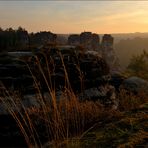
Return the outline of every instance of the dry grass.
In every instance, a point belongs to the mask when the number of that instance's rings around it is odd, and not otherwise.
[[[3,96],[5,96],[0,98],[8,112],[11,114],[20,128],[23,135],[28,146],[29,147],[35,146],[40,148],[45,141],[50,141],[55,144],[59,144],[63,141],[68,141],[69,138],[75,137],[79,138],[86,131],[99,121],[103,111],[103,107],[99,102],[85,101],[80,101],[77,97],[72,90],[70,85],[68,76],[62,55],[60,54],[62,64],[64,68],[65,76],[65,85],[62,96],[59,100],[56,97],[56,91],[51,82],[50,70],[47,57],[45,55],[46,63],[45,63],[46,67],[42,67],[42,66],[38,58],[36,58],[36,63],[40,73],[44,80],[48,89],[49,97],[45,97],[42,92],[36,76],[33,73],[28,64],[28,67],[34,80],[34,83],[37,90],[38,96],[38,100],[40,104],[40,107],[25,108],[21,101],[22,99],[14,93],[11,93],[5,89]]]
[[[80,101],[72,90],[69,81],[68,76],[62,55],[60,55],[64,69],[65,75],[65,87],[62,94],[60,99],[58,100],[56,96],[56,88],[51,85],[51,81],[50,70],[48,62],[49,62],[47,58],[45,58],[46,64],[45,62],[46,68],[43,68],[41,64],[37,58],[37,65],[40,72],[47,86],[49,95],[51,97],[45,97],[42,92],[38,82],[37,77],[32,72],[31,68],[28,66],[32,75],[38,94],[38,100],[40,104],[40,107],[25,108],[21,102],[21,98],[14,96],[7,91],[5,93],[4,97],[0,98],[3,103],[7,109],[14,118],[19,126],[29,148],[30,147],[42,147],[48,141],[47,148],[50,144],[50,146],[57,147],[64,144],[66,148],[66,146],[75,144],[78,146],[80,141],[89,133],[89,131],[93,129],[98,123],[103,122],[103,123],[119,119],[123,117],[123,113],[122,112],[131,110],[139,108],[143,104],[147,101],[147,97],[143,95],[138,96],[134,96],[134,95],[123,90],[119,93],[118,97],[119,101],[119,111],[115,111],[106,109],[98,102],[88,101]],[[130,144],[134,142],[133,140],[129,140]],[[125,134],[121,130],[119,134]],[[138,137],[140,133],[137,133],[136,136]],[[122,144],[121,147],[125,147]],[[15,110],[12,109],[15,108]]]
[[[121,89],[119,95],[118,93],[119,107],[120,111],[127,111],[137,109],[143,104],[147,103],[148,101],[148,96],[142,92],[140,92],[136,94],[133,93],[123,89]]]

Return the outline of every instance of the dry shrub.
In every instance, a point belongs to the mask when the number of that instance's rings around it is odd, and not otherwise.
[[[24,120],[29,120],[32,125],[33,125],[32,129],[36,128],[34,131],[38,133],[32,133],[37,135],[34,135],[31,137],[38,135],[46,138],[46,140],[51,141],[57,144],[69,139],[76,137],[78,138],[79,137],[86,131],[99,121],[102,115],[103,109],[103,107],[97,102],[89,101],[85,101],[81,102],[74,94],[74,93],[67,90],[64,94],[64,97],[62,98],[58,101],[56,97],[51,99],[55,99],[56,100],[49,105],[47,102],[40,109],[35,108],[31,108],[26,110],[27,116],[28,114],[28,119],[27,119],[24,115]],[[40,126],[45,127],[41,130],[38,130]],[[22,127],[24,128],[24,123],[22,123]],[[40,143],[37,140],[36,143]],[[33,145],[36,142],[32,142]]]
[[[119,109],[122,111],[126,111],[133,110],[138,108],[143,104],[148,102],[148,97],[145,93],[141,92],[135,94],[126,90],[122,89],[121,89],[119,94],[118,95],[119,105]]]
[[[143,147],[147,147],[147,145],[148,133],[142,130],[139,130],[138,132],[134,134],[130,137],[129,136],[128,142],[125,143],[118,146],[120,148],[127,148],[128,146],[128,148]]]

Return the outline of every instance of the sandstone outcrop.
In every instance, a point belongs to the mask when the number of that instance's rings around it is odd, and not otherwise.
[[[110,67],[110,72],[113,73],[119,73],[121,71],[119,61],[114,51],[113,45],[114,41],[114,38],[109,34],[105,34],[103,35],[101,43],[100,40],[99,35],[94,33],[88,32],[83,32],[79,35],[70,35],[68,39],[68,44],[70,45],[81,46],[85,48],[87,50],[91,50],[99,52],[101,56],[105,59],[107,63]]]
[[[73,45],[77,46],[80,45],[84,47],[85,49],[90,50],[98,50],[99,48],[100,40],[98,35],[90,32],[83,32],[79,35],[70,35],[68,39],[68,43],[69,45]]]
[[[45,56],[41,53],[36,53],[35,58],[34,56],[28,61],[30,65],[31,71],[38,81],[39,87],[43,93],[49,91],[46,83],[42,73],[38,66],[41,64],[41,66],[44,71],[44,73],[51,88],[56,88],[57,92],[65,87],[65,86],[73,90],[77,94],[81,96],[80,98],[84,100],[85,98],[90,99],[99,100],[100,97],[102,99],[107,97],[109,99],[111,98],[114,92],[110,93],[111,87],[107,87],[110,77],[109,67],[105,60],[101,57],[99,53],[95,51],[82,51],[76,48],[70,49],[63,49],[61,50],[56,48],[51,50],[46,54],[48,61],[49,68],[47,68],[46,60]],[[24,95],[37,93],[34,85],[34,81],[30,72],[28,68],[24,63],[20,63],[13,57],[7,56],[4,57],[10,60],[3,61],[0,66],[1,71],[0,72],[0,81],[4,84],[7,89],[14,91],[19,90],[23,97]],[[88,89],[93,89],[97,90],[97,97],[87,97],[85,95]],[[96,90],[93,94],[95,96]],[[50,77],[49,75],[49,71],[50,69]],[[104,87],[104,93],[102,91]],[[36,57],[38,58],[36,62]],[[4,62],[6,62],[4,66]]]
[[[19,57],[12,56],[7,53],[8,54],[1,54],[0,57],[0,87],[3,88],[8,89],[6,90],[17,91],[15,90],[20,91],[26,93],[26,92],[28,93],[32,91],[34,92],[33,83],[33,79],[30,72],[28,67],[25,62],[20,59],[17,58]],[[0,91],[0,95],[2,95],[2,93],[4,92]]]
[[[63,90],[65,86],[74,91],[77,96],[82,100],[88,99],[90,100],[99,101],[99,100],[105,104],[110,101],[110,106],[117,104],[116,102],[115,104],[115,91],[114,87],[109,84],[110,78],[110,74],[109,67],[105,60],[101,57],[99,53],[95,51],[82,51],[79,49],[75,48],[67,49],[68,48],[60,50],[61,49],[53,49],[48,53],[46,55],[50,54],[50,58],[48,58],[50,73],[50,79],[48,75],[48,70],[45,68],[45,74],[48,78],[49,84],[54,84],[49,87],[56,88],[57,90],[61,89]],[[41,72],[36,71],[35,75],[37,75],[38,81],[42,81],[39,83],[43,86],[40,87],[48,90],[46,83],[42,74],[38,74]],[[43,62],[41,66],[43,67],[45,61],[44,56],[38,54],[39,60]],[[92,93],[89,96],[88,92]],[[102,101],[106,99],[109,101]]]
[[[49,51],[49,53],[36,53],[35,55],[27,57],[25,62],[23,62],[17,57],[11,56],[7,54],[1,55],[0,62],[0,81],[3,85],[0,85],[0,118],[3,122],[0,123],[0,138],[4,141],[8,140],[12,147],[12,144],[21,146],[24,142],[20,132],[12,116],[10,115],[8,107],[10,107],[12,111],[17,113],[22,111],[22,106],[27,109],[32,108],[40,109],[41,105],[39,99],[40,94],[46,101],[47,98],[49,103],[52,99],[45,81],[43,74],[38,66],[40,65],[42,70],[43,70],[47,80],[50,87],[56,88],[56,99],[61,99],[64,92],[65,85],[69,89],[74,91],[78,99],[82,101],[88,99],[88,100],[99,101],[103,106],[115,109],[118,107],[118,102],[116,101],[115,90],[113,86],[109,84],[110,76],[109,67],[105,60],[101,57],[99,53],[95,51],[84,51],[80,49],[76,48],[72,48],[60,49],[54,48]],[[42,92],[38,95],[38,91],[35,89],[34,80],[28,68],[25,63],[26,62],[28,63],[33,74],[37,80],[37,84]],[[12,96],[17,91],[19,91],[18,97],[11,96],[11,92],[8,96],[4,95],[3,91],[12,91]],[[4,102],[10,102],[9,106],[6,106]],[[38,128],[43,125],[38,125]],[[42,129],[43,132],[47,129]],[[20,144],[17,140],[21,141]],[[48,63],[48,69],[46,61]],[[4,84],[5,88],[2,88]],[[42,139],[45,140],[45,138]]]
[[[110,72],[113,74],[122,72],[121,71],[121,70],[120,66],[119,61],[115,53],[113,46],[114,41],[113,37],[109,34],[105,34],[102,39],[102,41],[100,47],[100,51],[102,55],[102,56],[106,61],[110,68]]]

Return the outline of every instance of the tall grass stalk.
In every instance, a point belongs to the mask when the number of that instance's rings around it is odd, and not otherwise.
[[[24,136],[26,142],[29,147],[32,145],[31,143],[33,143],[35,145],[37,145],[36,141],[37,141],[35,137],[38,137],[38,135],[35,128],[34,127],[32,123],[32,121],[29,116],[24,106],[21,102],[21,98],[19,98],[19,96],[14,93],[12,93],[10,94],[8,90],[5,87],[5,91],[3,95],[6,97],[0,97],[0,99],[4,106],[6,110],[6,112],[8,111],[12,116],[13,117],[20,128],[21,131]],[[38,141],[40,142],[39,138]]]
[[[38,68],[38,73],[40,73],[43,78],[48,89],[48,98],[41,89],[38,81],[38,77],[33,73],[32,68],[27,63],[27,66],[33,78],[35,87],[37,91],[37,98],[36,98],[40,105],[40,107],[25,108],[22,102],[23,98],[15,97],[7,91],[4,97],[0,98],[7,109],[13,117],[20,128],[28,147],[32,147],[33,145],[37,147],[41,147],[43,143],[42,142],[42,135],[50,141],[55,141],[53,142],[57,144],[64,140],[68,141],[69,138],[76,137],[80,137],[80,135],[98,121],[102,111],[102,107],[99,103],[90,101],[80,101],[75,94],[72,89],[69,80],[69,78],[65,64],[61,53],[59,53],[64,71],[65,75],[65,86],[62,94],[60,99],[58,101],[56,94],[56,89],[54,85],[52,85],[52,81],[51,76],[49,62],[46,55],[44,55],[45,59],[44,68],[41,64],[38,58],[36,56],[36,65]],[[46,127],[42,132],[37,128],[40,126]],[[10,99],[6,99],[8,95]],[[19,99],[19,103],[15,101]]]

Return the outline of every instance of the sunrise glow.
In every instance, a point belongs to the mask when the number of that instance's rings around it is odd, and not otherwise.
[[[98,33],[116,33],[139,32],[148,32],[148,1],[89,1],[42,1],[44,2],[38,1],[0,1],[0,24],[2,28],[6,28],[11,27],[16,28],[19,26],[26,28],[30,32],[34,32],[44,30],[48,31],[49,30],[56,33],[79,33],[82,31],[90,31]]]

